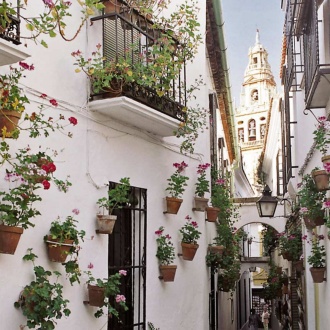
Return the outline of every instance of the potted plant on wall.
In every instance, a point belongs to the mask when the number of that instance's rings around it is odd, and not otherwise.
[[[311,265],[310,270],[313,280],[314,283],[322,283],[324,280],[324,274],[326,269],[325,264],[326,260],[326,256],[325,247],[320,241],[324,239],[324,235],[318,235],[313,232],[312,234],[313,236],[311,240],[307,240],[307,236],[302,237],[307,241],[307,242],[312,244],[312,248],[311,253],[307,258],[307,262]]]
[[[129,310],[128,309],[125,296],[120,294],[121,278],[127,275],[127,272],[124,270],[119,270],[119,272],[109,276],[108,278],[101,279],[99,278],[95,279],[89,269],[86,273],[88,277],[87,283],[88,287],[88,292],[89,300],[84,302],[84,303],[98,308],[94,315],[97,318],[101,317],[104,313],[103,307],[107,307],[108,317],[114,316],[118,318],[119,316],[119,312],[116,307],[120,307],[125,311]],[[90,270],[94,266],[90,263],[88,267]]]
[[[194,211],[205,211],[205,210],[208,205],[208,201],[210,200],[204,197],[205,193],[210,192],[209,187],[209,182],[206,178],[206,171],[210,166],[209,162],[204,164],[199,164],[197,170],[198,178],[197,176],[197,181],[195,185],[196,186],[194,199],[195,203]]]
[[[313,132],[314,136],[315,148],[321,152],[323,156],[322,155],[322,160],[324,167],[328,166],[325,164],[330,164],[330,155],[327,155],[328,150],[330,143],[330,123],[325,116],[321,116],[319,117],[318,118],[318,124],[316,128]]]
[[[58,282],[58,278],[62,275],[56,271],[53,272],[45,270],[42,266],[34,266],[35,279],[31,281],[31,283],[25,286],[20,294],[19,300],[13,304],[17,308],[21,308],[23,315],[27,317],[27,328],[50,329],[54,329],[56,324],[56,319],[60,319],[63,316],[69,316],[71,312],[67,306],[69,301],[63,297],[63,286]],[[35,262],[36,255],[32,253],[32,249],[29,249],[27,254],[23,257],[23,260]],[[57,279],[56,281],[52,282],[50,278],[53,274]]]
[[[164,235],[164,228],[162,225],[155,233],[157,236],[156,240],[157,244],[157,249],[156,256],[159,261],[159,267],[161,275],[159,278],[164,280],[164,282],[170,282],[174,281],[176,271],[177,267],[176,265],[170,264],[174,261],[175,255],[173,243],[171,242],[171,238],[168,234]]]
[[[77,225],[78,221],[73,218],[73,216],[68,216],[64,221],[60,221],[60,218],[52,222],[49,230],[49,234],[44,237],[44,240],[47,245],[48,255],[49,260],[53,262],[58,262],[64,264],[68,276],[71,284],[75,282],[80,282],[79,278],[81,274],[78,262],[78,253],[80,249],[79,244],[83,241],[86,231],[77,229]],[[73,209],[73,214],[78,215],[79,213],[79,209]],[[70,256],[70,260],[66,261],[68,256]]]
[[[196,221],[191,221],[191,218],[188,214],[185,218],[187,221],[179,231],[182,235],[181,245],[182,249],[182,255],[184,260],[188,260],[191,261],[193,260],[197,250],[199,246],[196,241],[200,238],[201,233],[202,232],[198,231],[198,225]]]
[[[98,212],[97,216],[98,228],[97,233],[104,234],[111,234],[113,230],[117,216],[112,214],[115,208],[122,208],[125,204],[129,202],[130,181],[128,177],[125,177],[120,179],[119,183],[112,189],[108,189],[108,197],[105,197],[98,199],[97,204],[102,210],[102,214]],[[104,214],[106,209],[109,214]]]
[[[278,236],[278,240],[280,252],[283,258],[288,260],[289,261],[297,261],[300,259],[302,252],[302,240],[301,229],[302,228],[298,227],[297,228],[279,233]]]
[[[177,214],[181,205],[183,201],[181,198],[186,186],[189,179],[187,176],[183,175],[183,171],[189,166],[183,161],[180,163],[173,163],[174,168],[176,169],[169,179],[167,179],[168,183],[168,187],[166,189],[169,193],[170,196],[166,196],[166,202],[167,208],[164,213]]]
[[[325,199],[325,191],[318,191],[310,173],[303,176],[302,181],[298,186],[299,190],[299,199],[300,213],[302,214],[305,224],[308,229],[324,224],[324,210],[322,209],[323,203]]]

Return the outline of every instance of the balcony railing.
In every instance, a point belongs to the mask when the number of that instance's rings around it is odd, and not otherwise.
[[[8,20],[3,17],[5,16],[0,16],[0,38],[7,40],[15,44],[20,44],[20,29],[19,8],[19,0],[17,0],[17,5],[15,8],[17,15],[16,17],[7,13]],[[1,2],[0,5],[1,7]]]
[[[158,29],[154,29],[151,21],[141,15],[134,9],[130,9],[130,11],[115,10],[114,12],[105,13],[101,16],[95,17],[91,20],[94,22],[101,22],[103,31],[103,54],[107,61],[117,61],[122,58],[128,59],[133,71],[135,65],[148,67],[155,57],[154,52],[151,52],[151,47],[155,47],[157,39],[162,32]],[[183,64],[174,80],[164,76],[158,79],[157,85],[157,89],[152,86],[148,86],[136,83],[124,83],[119,93],[115,95],[111,93],[95,93],[91,90],[91,99],[94,100],[114,97],[125,96],[139,102],[182,122],[185,118],[184,108],[186,105],[186,79],[185,62]],[[160,91],[159,89],[163,81],[170,87]],[[162,46],[159,42],[159,52],[161,56]],[[172,57],[173,61],[177,60],[174,52]]]

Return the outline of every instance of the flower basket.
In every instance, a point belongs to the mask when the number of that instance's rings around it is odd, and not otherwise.
[[[216,222],[216,221],[218,217],[219,211],[220,213],[220,208],[212,207],[207,207],[206,210],[206,221],[211,222]]]
[[[222,256],[224,251],[225,247],[221,245],[212,245],[208,246],[208,251],[211,253],[216,254],[220,256]]]
[[[0,225],[0,253],[7,254],[14,254],[16,250],[20,237],[23,232],[23,228],[19,227]]]
[[[172,197],[166,197],[166,204],[167,208],[165,213],[173,214],[177,214],[183,201],[183,199],[176,198]]]
[[[67,239],[60,243],[58,239],[51,239],[53,238],[49,235],[46,241],[46,242],[48,250],[48,254],[49,260],[55,262],[64,263],[70,251],[73,246],[73,240]]]
[[[11,133],[16,129],[20,118],[21,118],[21,113],[20,113],[16,111],[12,111],[0,109],[0,137],[2,137],[2,130],[5,126],[7,132],[5,137],[9,138],[11,137]]]
[[[324,170],[315,170],[312,172],[312,176],[315,183],[316,187],[318,191],[325,191],[329,189],[329,177],[328,173]]]
[[[208,201],[210,200],[202,197],[194,197],[194,201],[195,207],[192,209],[195,211],[199,211],[204,212],[207,207],[208,207]]]
[[[164,282],[173,282],[175,277],[177,266],[175,265],[160,265],[159,267],[161,275],[161,276],[158,278],[163,279]]]
[[[199,246],[198,244],[190,244],[181,242],[182,252],[182,256],[184,260],[192,261],[193,260]]]
[[[101,307],[104,305],[105,293],[105,289],[104,287],[100,287],[96,285],[92,285],[88,284],[89,303],[90,306]]]
[[[313,280],[314,283],[321,283],[325,280],[324,275],[326,268],[324,267],[320,267],[318,268],[314,267],[310,267],[310,270]]]
[[[107,215],[97,214],[97,220],[98,228],[96,231],[97,233],[102,234],[112,234],[115,223],[117,219],[117,216],[115,215]]]

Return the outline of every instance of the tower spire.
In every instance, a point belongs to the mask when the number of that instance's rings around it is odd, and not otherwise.
[[[259,29],[257,29],[256,32],[256,45],[260,44],[260,38],[259,33]]]

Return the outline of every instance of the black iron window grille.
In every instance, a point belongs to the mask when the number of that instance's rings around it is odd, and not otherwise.
[[[127,276],[122,276],[122,281],[121,292],[126,298],[127,311],[119,310],[119,318],[109,318],[108,325],[108,330],[127,329],[146,329],[146,254],[147,242],[146,238],[147,222],[147,194],[146,189],[131,187],[129,198],[129,203],[120,209],[116,209],[114,213],[117,217],[113,232],[109,237],[108,266],[109,275],[115,274],[120,270],[127,270]],[[116,184],[110,181],[108,189],[113,189]]]
[[[20,2],[21,1],[17,0],[17,4],[15,8],[11,5],[10,8],[17,13],[15,14],[17,15],[13,15],[6,11],[6,18],[5,16],[0,14],[0,38],[7,40],[15,44],[20,44],[20,23],[19,14]]]
[[[106,13],[104,15],[93,18],[92,21],[102,21],[103,33],[103,54],[107,61],[117,61],[124,58],[132,67],[134,71],[134,65],[148,67],[154,60],[156,55],[150,50],[155,44],[159,45],[160,54],[162,50],[162,45],[155,42],[164,31],[160,29],[153,28],[151,22],[145,17],[140,15],[134,8],[129,11]],[[172,72],[170,66],[175,64],[178,71],[174,79],[172,75],[165,75],[156,82],[157,86],[146,86],[136,82],[130,83],[124,83],[119,89],[119,93],[95,93],[92,91],[91,98],[96,99],[100,97],[107,97],[126,96],[153,108],[154,109],[181,121],[185,121],[186,92],[186,63],[177,66],[176,57],[181,48],[179,46],[172,55],[172,60],[168,65],[168,72]],[[160,86],[168,86],[161,91]]]

